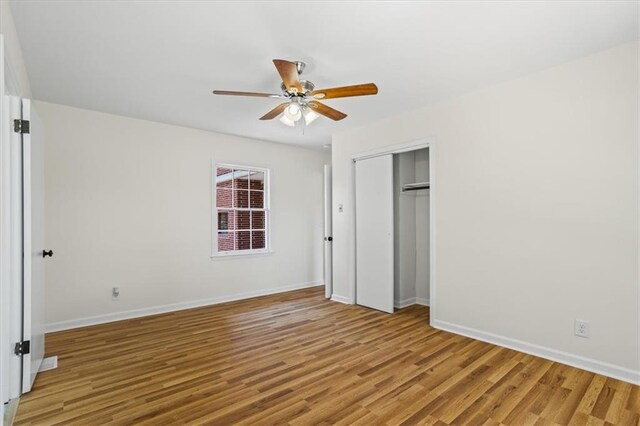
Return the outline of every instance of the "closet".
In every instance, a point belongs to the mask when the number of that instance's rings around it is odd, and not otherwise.
[[[416,304],[429,304],[430,248],[430,216],[429,148],[361,159],[355,161],[356,257],[356,304],[392,313],[394,309]]]

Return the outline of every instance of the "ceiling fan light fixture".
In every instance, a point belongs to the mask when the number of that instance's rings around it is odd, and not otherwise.
[[[292,103],[285,109],[284,114],[290,121],[294,122],[299,121],[302,116],[301,106],[296,103]]]
[[[278,94],[255,92],[245,92],[218,90],[212,91],[216,95],[224,95],[258,97],[280,99],[284,99],[281,103],[262,116],[258,120],[271,120],[279,117],[280,121],[287,126],[295,127],[297,122],[304,118],[303,124],[311,124],[320,115],[335,121],[339,121],[347,117],[346,114],[318,101],[322,99],[345,98],[359,96],[374,95],[378,93],[378,87],[373,83],[368,83],[315,90],[314,84],[308,80],[299,78],[306,65],[300,61],[291,61],[280,59],[274,59],[273,62],[280,77],[282,93]]]
[[[304,116],[305,124],[308,125],[310,124],[314,121],[320,116],[310,108],[306,108],[303,114]]]
[[[295,125],[295,121],[290,120],[286,115],[282,115],[280,119],[278,120],[282,123],[290,127],[294,127]]]

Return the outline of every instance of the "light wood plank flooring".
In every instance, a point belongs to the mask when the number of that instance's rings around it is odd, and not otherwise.
[[[59,369],[39,374],[32,392],[21,399],[15,424],[67,424],[90,425],[117,424],[164,425],[174,424],[259,425],[281,424],[438,425],[450,424],[493,425],[567,424],[584,425],[638,425],[640,420],[640,387],[546,360],[431,328],[428,324],[429,308],[418,306],[402,309],[393,315],[324,300],[322,287],[50,334],[46,341],[48,355],[59,355]]]

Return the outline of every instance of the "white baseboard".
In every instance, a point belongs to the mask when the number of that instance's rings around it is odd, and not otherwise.
[[[404,300],[398,301],[394,301],[394,308],[399,309],[401,309],[416,304],[416,299],[414,296],[413,298],[409,298]]]
[[[428,306],[430,306],[430,299],[428,298],[424,298],[416,297],[415,303],[419,305]]]
[[[58,357],[56,356],[52,356],[50,357],[44,358],[41,363],[40,367],[38,371],[41,372],[56,369],[58,365]]]
[[[343,296],[338,295],[333,293],[330,300],[335,301],[340,303],[349,304],[353,304],[353,303],[350,298]]]
[[[182,310],[234,301],[290,291],[323,285],[324,281],[314,281],[305,283],[279,287],[261,290],[192,301],[126,311],[51,323],[45,326],[45,333],[49,333],[117,321]]]
[[[430,306],[430,302],[428,298],[413,297],[415,298],[410,298],[400,301],[398,301],[394,302],[394,307],[398,309],[400,309],[413,305],[418,304],[416,305]]]
[[[432,319],[431,326],[438,329],[469,337],[474,339],[483,341],[557,362],[638,385],[640,385],[640,372],[588,358],[518,340],[443,321]]]
[[[430,306],[430,299],[424,298],[414,297],[416,298],[411,298],[400,301],[394,301],[394,307],[399,309],[416,304],[426,306]],[[348,297],[335,294],[332,294],[330,300],[341,303],[348,304],[353,304],[356,303]]]

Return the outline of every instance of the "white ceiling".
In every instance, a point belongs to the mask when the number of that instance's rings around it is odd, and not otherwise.
[[[545,68],[638,38],[638,5],[636,1],[493,2],[316,2],[92,1],[43,1],[12,2],[13,12],[35,99],[139,118],[267,140],[315,147],[331,142],[331,134],[482,87]],[[303,75],[319,88],[374,82],[380,87],[378,96],[329,100],[325,103],[350,115],[340,123],[320,118],[304,131],[284,126],[276,120],[264,122],[257,119],[280,102],[276,99],[212,96],[212,89],[277,92],[280,82],[272,62],[274,58],[305,61],[308,65]]]

